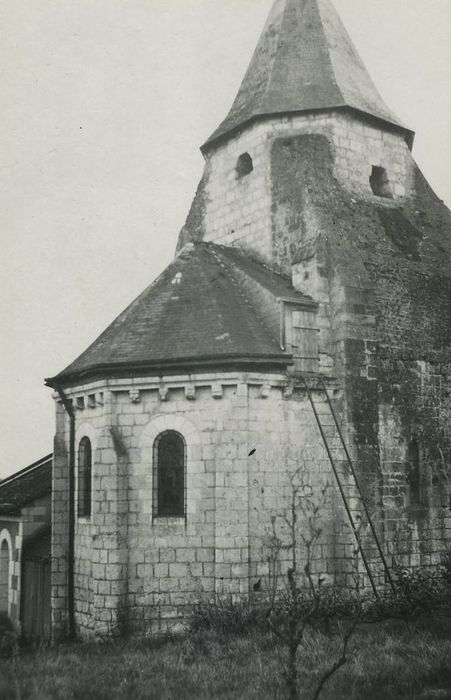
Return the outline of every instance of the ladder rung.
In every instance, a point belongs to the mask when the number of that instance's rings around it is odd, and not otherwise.
[[[391,585],[393,591],[395,588],[375,527],[373,523],[362,492],[339,424],[324,382],[321,380],[323,393],[325,400],[320,403],[316,404],[306,378],[302,377],[316,421],[318,425],[336,480],[349,521],[357,542],[357,546],[376,597],[379,597],[368,560],[362,545],[361,531],[367,523],[371,531],[372,538],[378,552],[385,572],[385,576]],[[341,478],[352,476],[355,486],[350,488],[342,483]],[[328,438],[332,438],[334,446],[330,446]],[[337,437],[341,447],[336,446]]]

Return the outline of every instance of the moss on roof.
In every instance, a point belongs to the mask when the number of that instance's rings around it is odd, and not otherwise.
[[[148,287],[100,336],[85,352],[62,372],[47,382],[50,386],[103,372],[151,370],[155,368],[188,368],[203,362],[223,366],[228,363],[279,365],[286,366],[290,361],[290,356],[281,350],[278,335],[279,328],[268,328],[260,312],[245,297],[234,275],[233,266],[224,266],[220,258],[226,258],[265,287],[275,296],[293,296],[307,303],[313,303],[309,298],[294,291],[290,279],[272,271],[261,263],[245,254],[208,243],[199,243],[186,246],[153,284]]]
[[[4,479],[0,484],[0,514],[7,515],[15,515],[20,514],[21,509],[28,504],[38,499],[51,494],[52,484],[52,457],[54,456],[50,454],[22,470]]]
[[[388,108],[374,85],[353,43],[334,8],[329,0],[276,0],[274,4],[236,98],[227,117],[207,141],[204,148],[253,120],[262,116],[334,109],[338,108],[356,110],[384,122],[405,133],[410,144],[413,140],[413,134]]]

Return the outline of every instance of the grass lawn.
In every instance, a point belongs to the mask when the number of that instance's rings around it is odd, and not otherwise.
[[[157,700],[271,699],[286,699],[284,676],[285,651],[271,635],[256,632],[245,636],[220,636],[210,633],[198,634],[172,640],[131,641],[66,645],[36,652],[23,652],[18,659],[15,672],[13,661],[0,660],[0,700],[87,700],[91,698],[102,700]],[[334,675],[321,695],[324,700],[386,700],[451,698],[451,616],[449,611],[423,616],[414,624],[396,622],[362,625],[353,637],[349,650],[347,664]],[[299,658],[299,667],[302,674],[301,700],[311,698],[322,669],[326,670],[337,657],[338,640],[336,636],[326,637],[315,631],[308,637]]]

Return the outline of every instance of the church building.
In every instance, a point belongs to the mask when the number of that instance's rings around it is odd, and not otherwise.
[[[301,478],[308,503],[325,497],[318,515],[322,535],[311,562],[312,573],[336,585],[355,585],[354,552],[358,541],[360,583],[376,592],[393,584],[396,570],[438,566],[451,543],[451,214],[430,188],[411,155],[415,135],[383,102],[330,0],[276,0],[229,114],[202,146],[205,170],[178,241],[174,261],[73,363],[46,383],[54,390],[56,413],[52,498],[51,617],[54,637],[68,633],[84,636],[159,630],[181,626],[193,604],[217,599],[250,600],[269,591],[274,523],[282,522],[291,502],[294,476]],[[290,554],[282,548],[281,570]]]

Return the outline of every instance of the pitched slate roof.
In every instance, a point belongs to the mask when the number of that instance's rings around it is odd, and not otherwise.
[[[234,269],[239,269],[272,294],[276,299],[291,300],[300,304],[311,307],[316,307],[317,305],[311,298],[294,289],[291,277],[280,273],[263,262],[258,260],[249,253],[245,252],[241,249],[211,243],[207,244],[218,260],[228,263],[230,272]]]
[[[51,494],[52,486],[52,454],[50,454],[20,471],[3,480],[0,484],[0,515],[19,515],[22,508],[35,500]]]
[[[210,243],[189,244],[164,271],[100,336],[85,352],[62,372],[46,382],[51,386],[78,380],[83,377],[121,372],[125,373],[156,370],[187,369],[202,365],[242,364],[287,365],[292,358],[280,349],[278,329],[268,328],[259,312],[246,298],[233,272],[233,266],[223,264],[226,257],[262,283],[276,296],[295,296],[311,304],[308,298],[295,292],[288,279],[271,271],[263,264],[246,256]]]
[[[273,7],[231,110],[227,117],[207,141],[204,148],[252,120],[261,116],[343,108],[358,110],[404,131],[409,142],[413,141],[413,135],[386,106],[370,77],[354,45],[330,0],[275,0]]]

